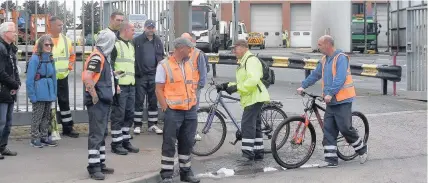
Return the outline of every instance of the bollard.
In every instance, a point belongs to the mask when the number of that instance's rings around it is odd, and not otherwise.
[[[382,91],[383,95],[387,95],[387,82],[389,82],[385,79],[382,79]]]
[[[212,64],[213,77],[216,78],[216,64]]]

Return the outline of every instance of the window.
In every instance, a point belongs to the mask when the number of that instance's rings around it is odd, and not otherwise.
[[[192,30],[204,30],[208,29],[208,12],[204,11],[194,10],[192,10]]]
[[[352,34],[364,34],[364,23],[352,23],[351,30],[352,28]],[[375,28],[376,24],[374,23],[368,23],[367,26],[367,34],[371,34],[375,33]]]

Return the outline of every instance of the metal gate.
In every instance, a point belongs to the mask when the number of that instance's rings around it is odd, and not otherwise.
[[[427,6],[420,7],[407,8],[407,19],[406,38],[407,43],[406,47],[407,57],[407,91],[414,92],[415,97],[419,98],[422,100],[427,100],[427,39]]]
[[[27,125],[31,123],[32,105],[28,99],[25,83],[26,77],[26,64],[31,56],[35,40],[42,35],[48,33],[48,19],[52,16],[57,16],[64,21],[64,30],[63,34],[71,39],[74,44],[73,48],[76,53],[76,60],[73,71],[69,73],[69,94],[70,108],[72,112],[73,120],[76,123],[88,121],[87,113],[83,104],[83,96],[84,88],[81,79],[81,73],[83,66],[83,61],[88,53],[94,48],[94,36],[98,31],[107,27],[110,15],[113,11],[120,11],[126,15],[133,14],[146,14],[147,18],[154,20],[156,23],[157,33],[164,42],[167,54],[169,50],[167,45],[174,36],[174,26],[172,16],[174,2],[169,0],[83,0],[76,1],[62,0],[6,0],[5,12],[1,20],[10,21],[15,22],[19,33],[17,41],[19,62],[18,63],[22,85],[19,91],[14,112],[14,125]],[[27,23],[20,25],[21,18]],[[41,31],[37,30],[41,27]]]

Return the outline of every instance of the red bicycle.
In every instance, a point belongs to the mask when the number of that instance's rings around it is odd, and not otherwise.
[[[323,102],[323,97],[314,95],[303,92],[302,95],[303,97],[307,96],[309,98],[305,104],[304,114],[300,116],[292,116],[281,122],[275,130],[271,142],[271,147],[277,147],[275,148],[271,148],[273,157],[278,164],[283,167],[288,169],[297,168],[305,164],[311,158],[316,146],[316,133],[312,121],[318,121],[322,130],[323,126],[323,120],[321,117],[319,110],[324,111],[326,109],[315,102],[318,101]],[[367,143],[369,134],[369,126],[368,121],[364,114],[357,111],[352,111],[352,127],[356,129],[359,134],[363,139],[364,143]],[[348,144],[343,136],[339,133],[337,138],[338,144],[337,154],[339,158],[345,161],[351,160],[358,156],[351,145]],[[307,152],[299,152],[295,154],[291,152],[282,152],[282,150],[287,150],[287,146],[292,150],[298,150],[306,145],[309,147],[303,150]],[[354,118],[362,120],[362,127],[356,125],[361,125],[361,123],[355,123]],[[304,156],[302,158],[295,160],[300,155]],[[277,146],[277,139],[280,140],[279,145],[281,146]],[[316,118],[316,119],[311,118],[314,113]],[[349,154],[345,153],[348,148]],[[364,131],[364,135],[360,133]],[[293,126],[296,126],[293,130]],[[291,135],[290,132],[294,132]]]

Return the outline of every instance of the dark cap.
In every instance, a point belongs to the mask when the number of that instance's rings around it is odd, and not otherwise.
[[[155,28],[156,26],[155,27],[156,24],[154,23],[156,22],[150,19],[149,19],[145,21],[144,27],[151,27]]]
[[[240,39],[236,41],[231,47],[232,48],[237,47],[235,46],[239,46],[243,47],[248,48],[248,42],[247,41],[243,39]]]

